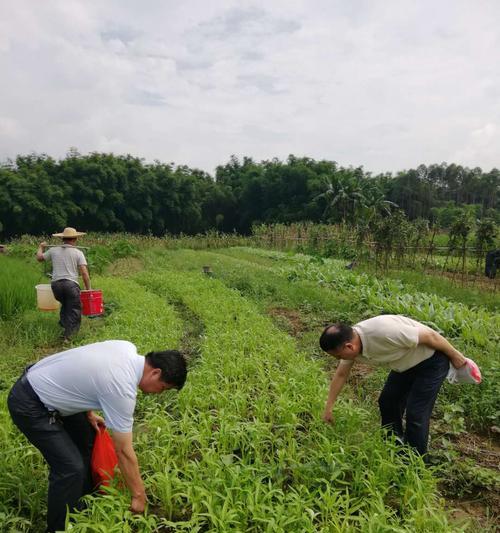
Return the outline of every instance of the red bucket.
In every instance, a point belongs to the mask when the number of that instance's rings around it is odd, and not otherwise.
[[[102,290],[82,290],[80,296],[82,307],[82,314],[86,316],[93,316],[103,314],[104,310],[103,299],[102,294]]]

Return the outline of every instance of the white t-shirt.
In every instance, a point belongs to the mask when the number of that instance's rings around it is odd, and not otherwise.
[[[52,281],[57,281],[63,279],[67,279],[79,284],[79,267],[88,264],[82,251],[71,245],[66,245],[50,248],[43,254],[44,260],[52,260]]]
[[[137,353],[136,346],[128,341],[112,340],[90,344],[61,352],[43,359],[30,368],[27,374],[28,381],[44,405],[50,410],[58,410],[63,417],[91,410],[103,410],[106,426],[118,432],[128,433],[132,430],[138,385],[143,375],[145,358]]]
[[[362,344],[362,353],[355,358],[358,361],[377,366],[381,365],[386,366],[398,372],[402,372],[411,368],[432,356],[435,350],[425,345],[418,344],[418,329],[426,326],[410,318],[400,315],[381,315],[355,324],[353,328],[360,336]]]

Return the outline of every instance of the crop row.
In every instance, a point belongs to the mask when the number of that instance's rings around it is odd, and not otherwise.
[[[150,263],[166,262],[173,267],[201,271],[202,265],[211,264],[214,276],[256,302],[262,308],[280,306],[299,310],[312,323],[303,326],[311,331],[305,347],[309,352],[317,351],[317,338],[322,325],[327,321],[341,320],[354,322],[384,312],[405,314],[430,325],[443,333],[463,352],[477,361],[481,366],[484,378],[481,387],[469,387],[445,386],[441,398],[446,402],[459,405],[469,426],[485,429],[498,424],[497,398],[500,394],[498,381],[493,377],[498,373],[500,361],[498,337],[499,315],[480,307],[472,307],[416,290],[396,280],[382,280],[366,274],[352,272],[345,269],[345,262],[332,260],[319,260],[306,256],[246,248],[239,248],[208,252],[186,250],[174,252],[156,252]],[[380,372],[375,372],[378,381]]]
[[[257,264],[259,270],[265,269],[289,281],[292,289],[300,292],[303,283],[313,283],[323,288],[323,293],[337,301],[342,298],[363,318],[383,313],[404,314],[422,322],[443,333],[461,350],[480,364],[483,375],[482,387],[446,387],[446,394],[450,401],[457,402],[461,405],[469,422],[483,429],[500,423],[497,401],[500,396],[500,384],[495,377],[500,369],[500,315],[480,307],[471,307],[438,296],[409,289],[397,280],[383,280],[363,273],[359,274],[345,269],[345,262],[330,260],[318,261],[308,256],[286,254],[253,249],[245,249],[245,266],[240,262],[240,269],[249,271],[252,255],[270,261],[274,266],[263,267]],[[339,308],[331,319],[347,319],[344,309]],[[237,250],[226,252],[233,255]]]
[[[327,382],[319,362],[298,353],[292,339],[275,328],[270,319],[261,315],[257,306],[242,298],[240,292],[227,288],[221,281],[197,274],[167,270],[140,274],[135,281],[95,277],[94,286],[105,289],[108,313],[104,320],[86,321],[80,341],[84,343],[113,338],[125,338],[136,343],[140,352],[165,347],[179,347],[183,324],[167,300],[184,305],[204,327],[199,339],[201,357],[194,362],[186,387],[177,398],[173,392],[161,397],[142,397],[138,404],[135,440],[151,503],[146,516],[132,516],[127,510],[128,496],[118,485],[92,501],[87,510],[77,516],[72,530],[110,532],[171,530],[184,531],[340,531],[446,531],[450,529],[436,496],[433,478],[418,459],[400,457],[392,444],[383,442],[368,412],[341,400],[337,423],[332,429],[319,421]],[[27,445],[9,423],[3,392],[0,401],[0,446],[6,475],[0,487],[0,527],[34,531],[40,523],[32,526],[44,505],[45,468],[38,453]],[[306,277],[289,280],[288,266],[301,262],[282,253],[270,258],[263,253],[246,250],[247,260],[219,256],[221,264],[240,271],[242,284],[246,268],[257,273],[263,286],[265,274],[291,294],[312,288],[324,303],[333,292],[329,282]],[[194,252],[155,255],[153,263],[165,262],[164,267],[185,269],[188,257],[194,261]],[[26,313],[25,329],[30,327],[31,319],[52,334],[47,322]],[[196,262],[217,258],[216,254],[197,253]],[[338,278],[343,277],[343,263],[338,264]],[[351,296],[354,290],[346,283],[345,294]],[[44,335],[37,336],[41,345]]]
[[[46,494],[46,467],[41,456],[25,439],[12,423],[6,407],[7,390],[24,365],[58,349],[56,344],[57,326],[56,314],[31,311],[1,325],[0,334],[10,341],[8,361],[2,358],[2,367],[9,367],[7,378],[0,396],[0,467],[2,474],[0,485],[0,531],[42,531]],[[155,349],[178,347],[182,333],[182,323],[172,307],[161,298],[147,291],[132,281],[115,279],[94,278],[94,285],[104,290],[107,303],[107,315],[104,319],[86,320],[83,325],[79,343],[85,343],[114,338],[124,338],[137,344],[140,354]],[[127,510],[127,497],[123,491],[115,491],[115,497],[98,498],[94,505],[109,512],[110,501],[116,518],[119,514],[131,523],[143,524],[146,519],[142,517],[132,517]],[[150,410],[164,412],[168,399],[155,403],[154,399],[145,397],[140,400],[138,408],[139,416],[144,418]],[[98,531],[98,522],[88,526],[90,531]],[[27,337],[22,336],[22,332],[27,332]]]
[[[179,530],[202,531],[348,531],[357,528],[368,530],[420,531],[447,530],[446,519],[436,500],[432,478],[416,458],[411,468],[407,468],[390,443],[384,443],[378,431],[365,434],[369,413],[344,401],[335,428],[326,427],[319,419],[327,382],[318,363],[297,353],[292,339],[278,330],[236,291],[228,289],[220,282],[195,274],[163,272],[156,275],[142,274],[138,280],[150,289],[169,298],[179,299],[203,321],[205,328],[201,346],[201,357],[191,374],[188,385],[180,395],[178,418],[159,417],[156,429],[152,420],[147,429],[159,439],[159,448],[168,450],[167,457],[151,454],[155,483],[154,496],[164,495],[155,505],[165,516],[166,524]]]

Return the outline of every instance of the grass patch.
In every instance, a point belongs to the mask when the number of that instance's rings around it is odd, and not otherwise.
[[[35,263],[31,264],[24,260],[2,255],[0,257],[0,319],[5,320],[30,308],[34,307],[36,300],[36,296],[35,285],[43,281],[42,273]]]

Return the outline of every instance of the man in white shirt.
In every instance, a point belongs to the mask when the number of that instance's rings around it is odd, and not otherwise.
[[[60,324],[64,329],[63,335],[65,340],[69,340],[71,336],[78,332],[81,322],[81,308],[79,278],[80,273],[86,288],[90,291],[91,285],[86,260],[83,252],[76,247],[77,238],[86,234],[68,226],[62,233],[53,234],[53,236],[62,238],[64,245],[51,248],[45,251],[47,246],[45,242],[40,243],[36,256],[37,260],[41,262],[48,260],[52,261],[52,278],[51,287],[55,298],[61,303],[60,316]]]
[[[457,369],[466,363],[466,358],[442,336],[430,328],[410,318],[400,315],[382,315],[358,323],[353,326],[341,323],[334,324],[326,327],[320,338],[320,346],[324,351],[340,360],[338,367],[332,378],[323,417],[326,422],[332,423],[332,411],[335,401],[347,380],[353,364],[357,361],[376,366],[385,366],[391,369],[379,399],[379,404],[383,426],[423,455],[427,450],[430,416],[441,385],[448,374],[450,363]],[[406,426],[404,430],[402,419],[406,410]]]
[[[158,393],[171,388],[182,389],[187,373],[185,358],[177,351],[150,352],[145,356],[139,355],[134,344],[119,339],[86,345],[64,351],[45,358],[29,368],[14,385],[8,397],[8,408],[15,424],[42,453],[50,468],[49,481],[47,523],[49,532],[65,529],[66,508],[77,509],[79,498],[93,490],[90,469],[90,460],[95,431],[103,423],[111,429],[120,470],[131,493],[131,511],[144,512],[146,497],[137,459],[132,443],[133,416],[138,388],[145,393]],[[92,410],[102,410],[104,419],[94,414]]]

